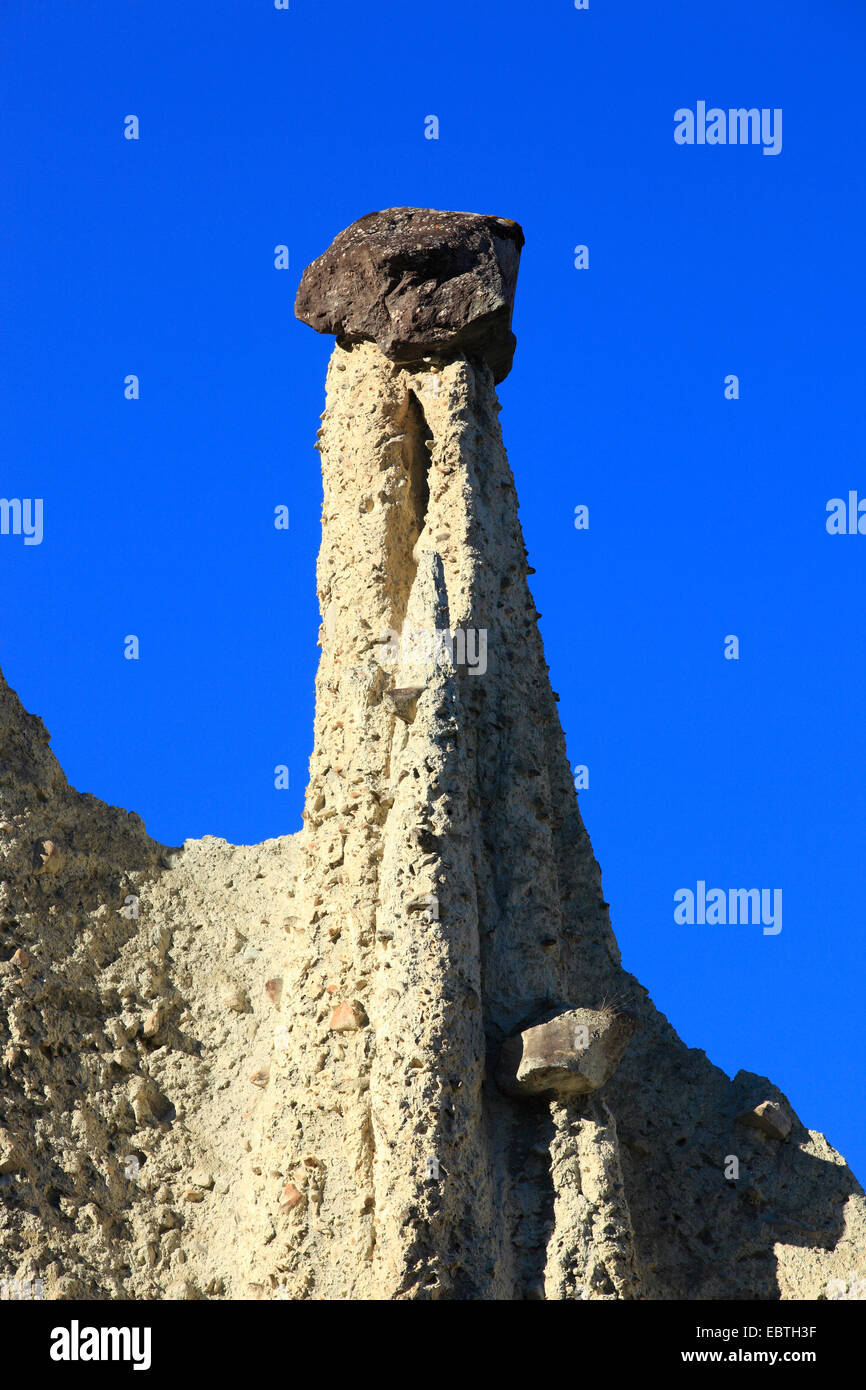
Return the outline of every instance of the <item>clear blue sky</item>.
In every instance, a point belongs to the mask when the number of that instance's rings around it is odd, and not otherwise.
[[[863,82],[866,17],[860,0],[644,4],[440,0],[435,6],[382,0],[293,0],[287,13],[265,0],[77,0],[55,5],[12,0],[2,6],[3,305],[3,497],[44,498],[43,544],[1,535],[0,664],[27,708],[42,715],[73,785],[142,814],[152,835],[172,844],[207,833],[246,843],[298,829],[312,736],[320,482],[314,443],[330,345],[292,317],[299,273],[344,226],[371,210],[402,204],[490,212],[518,219],[527,233],[514,323],[519,342],[513,373],[501,387],[503,431],[518,486],[538,608],[572,763],[588,764],[591,787],[580,796],[624,958],[683,1036],[731,1073],[741,1067],[770,1075],[864,1176],[864,618],[866,537],[827,535],[826,501],[866,487],[864,432]],[[674,111],[698,103],[783,109],[783,151],[674,144]],[[782,888],[783,931],[674,924],[673,893],[702,879],[710,886]],[[723,659],[724,636],[740,636],[740,661]],[[140,637],[140,661],[123,660],[123,638]],[[271,525],[277,504],[290,506],[288,534]],[[124,400],[126,374],[140,376],[141,400]],[[290,270],[274,270],[274,246],[289,245]],[[290,790],[274,790],[273,768],[290,766]],[[574,269],[574,245],[589,245],[590,269]],[[126,115],[140,117],[140,140],[123,139]],[[572,525],[578,503],[591,507],[588,532]],[[740,400],[724,400],[724,377],[739,376]],[[427,115],[440,117],[439,141],[423,138]]]

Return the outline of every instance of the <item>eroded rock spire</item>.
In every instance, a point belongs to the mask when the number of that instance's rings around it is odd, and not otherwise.
[[[863,1231],[863,1206],[853,1179],[840,1167],[818,1193],[813,1178],[825,1141],[800,1127],[786,1146],[735,1121],[765,1100],[792,1109],[768,1081],[742,1072],[733,1083],[682,1043],[620,962],[597,867],[579,812],[537,625],[511,472],[501,442],[495,388],[511,361],[510,320],[522,232],[508,219],[395,208],[354,223],[303,275],[296,312],[316,329],[337,334],[319,445],[324,479],[323,540],[319,569],[323,653],[317,685],[317,725],[306,814],[306,882],[321,943],[351,933],[340,992],[363,980],[370,1006],[364,1065],[363,1141],[354,1160],[368,1176],[369,1234],[355,1237],[368,1254],[368,1289],[386,1297],[559,1298],[802,1296],[826,1264],[824,1240],[806,1253],[792,1236],[799,1201],[818,1200],[827,1240],[839,1239],[848,1220]],[[447,653],[424,677],[412,650],[440,651],[447,621]],[[738,1189],[724,1174],[733,1153],[749,1175]],[[483,633],[485,661],[472,666],[464,655]],[[745,1275],[737,1250],[762,1250]],[[760,1216],[766,1202],[775,1208],[774,1226]]]
[[[138,819],[70,789],[47,746],[48,734],[0,679],[0,854],[3,860],[0,1007],[0,1278],[44,1281],[46,1298],[574,1299],[798,1299],[866,1289],[864,1194],[843,1161],[766,1078],[741,1071],[733,1081],[680,1039],[620,961],[595,859],[579,811],[541,641],[495,387],[512,361],[510,320],[522,232],[507,219],[401,208],[361,219],[303,276],[298,313],[337,338],[328,373],[319,447],[323,480],[322,541],[316,574],[322,619],[313,750],[301,832],[244,848],[208,837],[171,851],[149,839]]]

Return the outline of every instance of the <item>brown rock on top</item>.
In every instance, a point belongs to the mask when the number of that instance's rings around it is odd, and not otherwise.
[[[510,325],[524,233],[517,222],[491,215],[409,208],[395,208],[366,215],[339,234],[323,255],[309,265],[302,276],[295,304],[296,316],[320,333],[334,333],[345,346],[356,340],[374,341],[385,356],[401,364],[430,356],[446,357],[459,352],[487,361],[498,384],[510,372],[516,341]]]

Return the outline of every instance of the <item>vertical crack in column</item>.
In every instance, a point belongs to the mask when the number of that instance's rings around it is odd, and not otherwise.
[[[398,431],[391,442],[399,443],[404,482],[398,493],[395,504],[389,510],[386,522],[386,584],[391,606],[391,626],[398,631],[402,628],[417,567],[414,551],[425,525],[429,503],[430,446],[433,437],[420,402],[414,392],[409,389],[403,405],[398,408],[394,421]]]

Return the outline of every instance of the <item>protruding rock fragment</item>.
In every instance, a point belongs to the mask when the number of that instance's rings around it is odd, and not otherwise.
[[[280,1210],[282,1214],[288,1214],[303,1201],[303,1193],[291,1182],[286,1182],[282,1189],[282,1194],[283,1200],[280,1206]]]
[[[374,341],[385,356],[400,364],[461,353],[487,361],[498,383],[509,373],[516,344],[511,321],[523,233],[517,222],[490,215],[400,207],[366,215],[339,234],[329,248],[304,271],[296,299],[295,315],[321,333],[334,333],[344,345],[359,340]]]
[[[62,856],[58,847],[53,841],[46,839],[35,842],[33,849],[32,862],[37,873],[49,872],[54,873],[58,871],[62,862]]]
[[[15,1142],[9,1132],[4,1128],[0,1128],[0,1175],[5,1175],[14,1172],[19,1165],[19,1157],[17,1153]]]
[[[152,1039],[157,1036],[162,1026],[164,1010],[160,1005],[148,1015],[143,1024],[142,1029],[143,1036],[148,1039]]]
[[[515,1034],[503,1043],[496,1073],[497,1084],[507,1093],[518,1096],[541,1095],[563,1099],[590,1094],[605,1084],[614,1073],[637,1026],[636,1016],[626,1012],[615,1014],[608,1010],[580,1009],[561,1012],[550,1018]]]
[[[18,948],[11,958],[11,962],[23,970],[28,968],[30,964],[30,957],[24,948]]]
[[[421,686],[410,686],[386,690],[385,695],[391,702],[398,717],[410,724],[414,719],[417,706],[417,701],[425,687]]]
[[[194,1281],[180,1278],[174,1280],[168,1284],[165,1295],[166,1301],[195,1301],[198,1295]]]
[[[777,1140],[783,1140],[788,1137],[793,1127],[793,1119],[786,1109],[779,1103],[771,1100],[765,1100],[751,1110],[738,1116],[738,1122],[744,1126],[756,1129]]]
[[[368,1020],[363,1008],[357,1001],[349,1002],[344,1000],[333,1012],[329,1026],[331,1032],[343,1032],[354,1031],[366,1025]]]
[[[167,1115],[171,1108],[171,1103],[150,1077],[142,1077],[135,1082],[130,1100],[138,1124],[157,1123]]]
[[[281,977],[274,977],[267,980],[265,984],[265,992],[268,998],[273,1005],[278,1008],[282,994],[283,982]]]
[[[227,979],[222,982],[219,992],[222,1004],[228,1009],[234,1012],[243,1013],[248,1009],[249,1003],[247,995],[244,989],[234,981]]]

